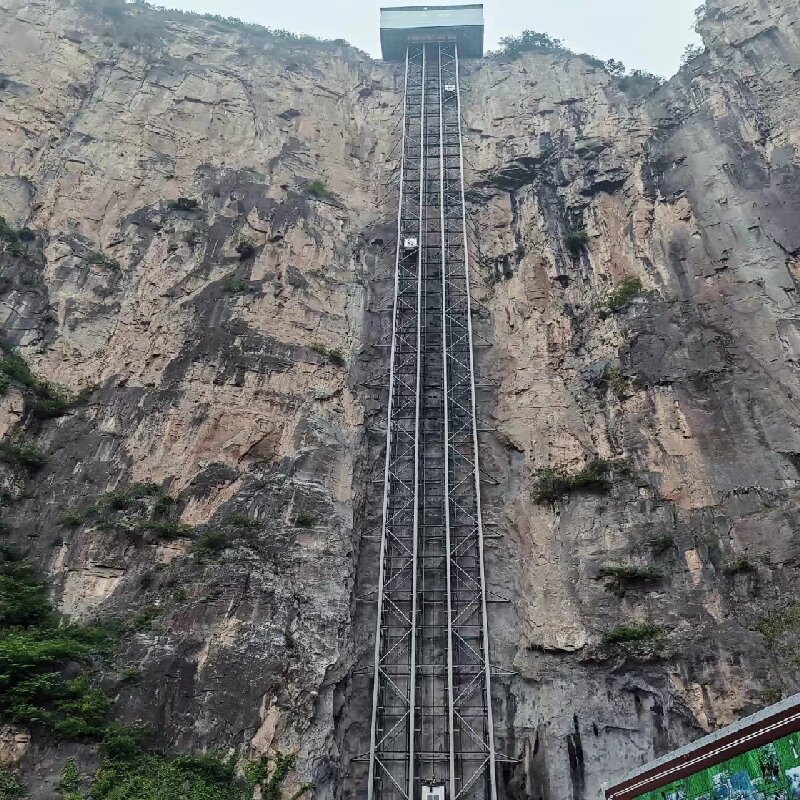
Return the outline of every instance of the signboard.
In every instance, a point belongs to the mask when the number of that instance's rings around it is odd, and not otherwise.
[[[800,800],[800,733],[796,732],[782,738],[657,789],[637,796],[638,800]]]

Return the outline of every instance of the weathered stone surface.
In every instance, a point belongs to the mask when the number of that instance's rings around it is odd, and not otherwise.
[[[392,202],[399,75],[350,48],[280,40],[209,20],[127,6],[116,19],[90,1],[8,0],[0,11],[0,215],[36,231],[21,257],[3,247],[0,307],[5,333],[42,375],[74,387],[97,386],[88,403],[53,421],[30,421],[14,389],[2,399],[0,431],[6,437],[26,425],[50,460],[33,476],[3,467],[10,537],[51,577],[58,607],[79,620],[153,612],[151,627],[130,635],[108,682],[123,721],[150,723],[167,749],[299,750],[298,780],[313,780],[317,798],[362,796],[357,757],[367,746],[372,603],[376,571],[373,537],[381,504],[369,486],[380,470],[383,394],[388,319]],[[544,52],[465,65],[471,215],[477,231],[476,331],[494,347],[478,351],[481,374],[498,388],[480,393],[481,415],[497,432],[483,438],[487,523],[504,536],[487,544],[491,599],[492,650],[499,669],[496,701],[499,747],[520,762],[502,765],[503,796],[553,800],[596,798],[603,781],[798,688],[798,632],[790,621],[771,639],[763,631],[797,603],[800,319],[796,298],[800,261],[800,118],[797,111],[800,3],[712,0],[700,25],[708,51],[644,99],[586,59]],[[63,526],[60,515],[137,480],[167,488],[192,532],[165,537],[137,534],[134,524]],[[2,730],[0,754],[21,768],[35,798],[58,798],[58,773],[69,756],[91,770],[98,756],[90,745],[55,746],[25,731]],[[625,460],[610,491],[537,504],[532,497],[537,468],[576,469],[594,457]],[[241,513],[256,523],[219,557],[197,558],[192,539]],[[650,648],[611,648],[602,641],[608,630],[634,621],[663,626],[664,635]],[[603,313],[602,303],[627,278],[638,278],[643,291],[620,309]],[[652,580],[615,581],[600,574],[615,563],[653,571]],[[579,257],[570,256],[563,239],[585,229],[590,241]],[[315,198],[305,188],[316,180],[332,194]],[[126,667],[142,673],[135,683],[119,678]]]

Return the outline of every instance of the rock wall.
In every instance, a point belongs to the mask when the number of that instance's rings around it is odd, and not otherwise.
[[[299,751],[298,780],[313,780],[318,798],[361,796],[358,756],[364,749],[368,664],[374,567],[367,542],[375,520],[370,484],[380,461],[381,379],[385,338],[399,78],[396,67],[374,62],[347,46],[290,40],[211,20],[109,2],[5,0],[0,10],[0,215],[36,234],[21,250],[3,246],[0,303],[5,334],[43,377],[92,392],[88,404],[47,422],[30,420],[15,389],[4,397],[0,428],[8,438],[24,427],[49,459],[34,475],[5,466],[3,518],[11,538],[51,578],[58,608],[77,619],[147,616],[103,679],[124,722],[151,724],[166,749],[234,748],[251,755],[282,749]],[[799,464],[796,283],[800,273],[797,83],[800,3],[712,0],[700,25],[708,50],[653,94],[626,88],[590,59],[542,52],[466,64],[464,77],[471,209],[477,254],[475,283],[479,367],[491,390],[480,393],[481,416],[495,431],[482,439],[487,524],[502,536],[489,542],[492,650],[500,675],[496,698],[503,796],[547,800],[596,798],[602,782],[798,688],[797,488]],[[58,797],[58,774],[67,756],[96,764],[95,746],[61,744],[7,728],[0,743],[38,799]],[[136,481],[155,481],[172,495],[179,527],[144,534],[130,518],[62,520]],[[598,457],[609,471],[609,491],[573,490],[536,502],[538,469],[576,471]],[[197,537],[221,529],[231,544],[213,557],[198,556]],[[651,626],[649,639],[612,644],[608,634],[634,624]],[[608,296],[633,277],[643,289],[615,308]],[[566,236],[584,229],[589,241],[569,252]]]

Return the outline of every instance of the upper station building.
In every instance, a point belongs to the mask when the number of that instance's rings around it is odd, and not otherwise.
[[[407,46],[412,43],[455,43],[462,58],[479,58],[483,56],[484,27],[483,4],[472,5],[396,7],[381,9],[381,38],[382,56],[384,60],[396,61],[405,59]]]

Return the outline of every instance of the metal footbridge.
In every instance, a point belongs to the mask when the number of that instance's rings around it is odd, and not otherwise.
[[[367,798],[373,800],[497,800],[487,621],[487,604],[475,398],[472,317],[465,208],[458,36],[432,29],[406,45],[400,181],[387,427]]]

